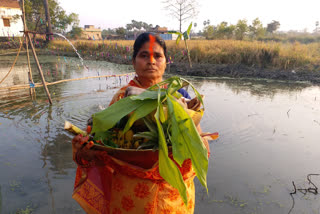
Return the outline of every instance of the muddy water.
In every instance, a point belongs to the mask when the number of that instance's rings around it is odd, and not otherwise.
[[[308,173],[320,173],[319,165],[320,153],[318,134],[320,130],[320,88],[306,83],[283,82],[260,80],[217,79],[185,77],[193,82],[200,93],[205,95],[205,116],[201,124],[204,131],[220,132],[220,139],[210,142],[211,154],[207,180],[209,195],[196,179],[196,202],[195,213],[288,213],[292,205],[292,200],[289,194],[293,189],[292,180],[298,188],[306,188],[310,187],[306,179]],[[118,87],[125,84],[129,80],[125,77],[121,79],[111,78],[92,79],[70,82],[49,86],[53,102],[51,107],[42,88],[36,88],[36,99],[32,101],[28,94],[28,90],[0,94],[0,214],[32,211],[34,213],[84,213],[81,208],[71,197],[76,165],[72,162],[71,143],[72,136],[63,130],[64,121],[68,120],[81,128],[85,128],[85,122],[90,115],[106,107]],[[83,69],[78,58],[39,57],[48,82],[62,79],[111,74],[128,73],[132,71],[131,67],[103,62],[85,61],[90,70]],[[295,206],[292,213],[320,213],[320,196],[309,193],[305,195],[298,193],[295,197]],[[14,57],[0,57],[0,67],[5,68]],[[320,187],[320,177],[313,176],[312,181]],[[20,60],[17,66],[25,66],[26,61]],[[35,64],[32,71],[36,72]]]

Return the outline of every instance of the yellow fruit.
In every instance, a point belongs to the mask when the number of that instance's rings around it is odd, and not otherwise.
[[[129,150],[132,146],[132,142],[130,141],[128,141],[126,145]]]
[[[125,134],[125,140],[130,141],[132,141],[133,137],[133,133],[134,134],[132,130],[128,130]]]
[[[124,135],[122,130],[119,130],[118,133],[117,137],[118,141],[118,146],[119,144],[120,148],[123,148],[124,144]]]
[[[135,141],[134,146],[135,149],[137,149],[140,145],[139,141]]]
[[[122,139],[119,140],[118,145],[121,147],[119,148],[123,148],[125,144],[124,141],[123,137]]]
[[[117,136],[119,141],[124,138],[124,134],[122,130],[119,130]]]

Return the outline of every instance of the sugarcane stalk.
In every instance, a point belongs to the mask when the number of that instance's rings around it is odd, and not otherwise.
[[[81,129],[77,127],[71,123],[67,121],[65,121],[64,129],[76,135],[81,134],[84,136],[87,136],[88,135],[86,131],[84,131]]]

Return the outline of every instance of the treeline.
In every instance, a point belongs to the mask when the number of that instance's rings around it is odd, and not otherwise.
[[[117,35],[119,37],[116,39],[126,39],[129,37],[133,37],[137,35],[142,32],[148,31],[152,31],[161,26],[157,25],[154,26],[145,22],[133,20],[131,20],[131,23],[126,24],[126,27],[110,28],[102,30],[102,38],[105,39],[111,39],[113,38],[109,36]]]
[[[312,33],[291,31],[287,32],[277,32],[280,26],[280,22],[274,20],[265,27],[264,27],[262,22],[257,18],[252,21],[252,24],[248,23],[246,19],[241,19],[235,24],[230,24],[224,21],[217,25],[209,25],[210,22],[206,21],[204,23],[204,28],[202,32],[197,33],[193,34],[195,38],[201,36],[206,39],[213,40],[238,40],[255,41],[253,40],[268,42],[268,41],[283,42],[290,42],[288,43],[299,42],[305,44],[316,42],[320,42],[320,33],[319,22],[316,22],[314,31]]]

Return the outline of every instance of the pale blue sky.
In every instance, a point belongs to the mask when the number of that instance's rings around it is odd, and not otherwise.
[[[215,25],[223,21],[226,21],[232,24],[236,24],[239,19],[247,19],[249,25],[254,18],[258,17],[265,26],[273,20],[279,21],[281,25],[279,29],[283,31],[294,30],[302,31],[306,28],[311,32],[315,27],[315,22],[320,20],[320,0],[306,0],[302,1],[290,0],[270,0],[266,1],[252,0],[198,0],[199,6],[199,15],[195,18],[185,23],[184,28],[192,21],[198,23],[197,31],[202,29],[204,20],[210,19],[211,23]],[[133,19],[137,21],[142,21],[156,25],[165,26],[171,29],[177,30],[179,26],[178,21],[167,15],[167,13],[163,8],[163,4],[161,0],[78,0],[58,0],[60,4],[68,13],[73,12],[78,13],[80,18],[80,25],[92,24],[103,29],[108,28],[123,27]]]

